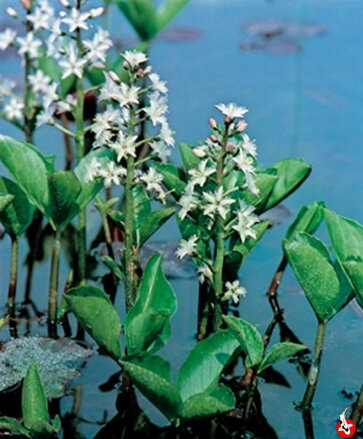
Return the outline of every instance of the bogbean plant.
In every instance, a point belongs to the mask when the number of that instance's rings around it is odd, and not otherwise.
[[[0,181],[0,219],[13,244],[8,299],[9,316],[14,317],[18,240],[31,223],[36,207],[49,222],[55,232],[48,297],[49,334],[55,337],[58,302],[58,275],[62,233],[78,214],[78,260],[75,265],[76,287],[65,292],[62,309],[71,311],[104,352],[114,359],[124,372],[124,385],[130,381],[177,427],[191,421],[230,411],[237,406],[243,413],[243,429],[251,413],[259,377],[275,362],[306,350],[305,346],[285,340],[268,347],[273,330],[282,317],[282,311],[276,301],[277,288],[288,261],[291,265],[318,319],[318,333],[306,392],[301,405],[305,411],[310,409],[318,379],[326,325],[355,295],[359,304],[363,305],[363,228],[357,223],[338,216],[319,203],[303,208],[287,233],[283,248],[283,258],[269,290],[274,316],[263,337],[252,323],[230,315],[230,302],[236,304],[247,292],[237,279],[241,265],[270,226],[269,220],[261,220],[260,216],[286,198],[304,182],[312,168],[300,159],[285,159],[265,170],[258,168],[256,144],[247,134],[246,109],[235,104],[218,104],[217,108],[223,117],[222,124],[210,118],[211,136],[198,146],[180,145],[183,167],[167,162],[174,139],[167,121],[167,86],[149,66],[147,53],[127,51],[107,68],[107,52],[112,43],[108,33],[99,27],[90,39],[91,21],[103,13],[100,8],[84,10],[84,1],[61,0],[62,9],[57,13],[46,0],[22,0],[25,16],[10,8],[7,13],[25,25],[26,35],[20,36],[8,29],[0,33],[0,51],[14,45],[23,60],[25,82],[24,93],[20,98],[15,94],[13,81],[2,81],[0,95],[3,117],[24,131],[26,143],[0,135],[0,159],[15,181],[2,177]],[[195,263],[199,278],[198,343],[193,347],[177,373],[175,383],[171,378],[169,362],[155,353],[167,343],[171,331],[170,321],[177,308],[176,297],[161,268],[162,255],[153,256],[141,271],[140,248],[175,212],[182,240],[177,252],[179,258],[190,256]],[[103,260],[124,283],[126,311],[122,321],[110,298],[103,290],[86,284],[86,207],[104,186],[108,190],[106,200],[98,195],[96,205],[101,214],[105,240],[109,253]],[[36,369],[31,367],[25,381],[23,395],[24,426],[11,419],[0,419],[0,427],[32,437],[54,434],[59,428],[58,421],[51,425]],[[149,0],[129,0],[117,2],[143,41],[149,43],[183,6],[186,1],[167,1],[156,9]],[[67,148],[74,142],[77,163],[74,169],[55,170],[54,160],[33,146],[35,128],[45,124],[55,127],[65,135]],[[241,354],[244,365],[238,391],[222,376]],[[324,215],[336,258],[334,264],[325,245],[313,235]],[[113,250],[110,219],[124,237],[124,246],[120,254]],[[85,124],[85,103],[90,93],[97,102],[97,112],[90,124]],[[123,187],[121,199],[110,198],[111,186]],[[353,416],[358,420],[362,410],[361,396]],[[33,413],[28,403],[30,399],[43,410]],[[167,206],[152,210],[154,199]],[[240,389],[247,391],[245,400],[239,398]],[[86,153],[86,141],[90,143],[91,151]]]

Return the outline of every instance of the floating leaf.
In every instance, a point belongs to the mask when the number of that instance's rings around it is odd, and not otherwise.
[[[64,387],[74,376],[78,375],[77,369],[81,366],[84,360],[92,354],[91,351],[82,347],[72,340],[66,339],[55,340],[47,338],[30,337],[26,337],[12,340],[2,345],[0,353],[0,392],[20,382],[25,376],[30,365],[36,364],[41,376],[47,399],[56,398],[61,397],[64,393]]]
[[[121,361],[123,367],[134,383],[143,394],[169,419],[174,419],[180,416],[182,409],[182,401],[178,391],[165,376],[165,360],[158,358],[155,362],[155,356],[151,356],[147,354]],[[160,364],[162,367],[155,367]]]
[[[213,392],[217,387],[221,373],[230,362],[239,348],[239,343],[233,334],[227,330],[223,330],[212,335],[206,339],[196,344],[189,354],[186,360],[179,369],[176,382],[179,390],[184,401],[196,393]]]
[[[254,367],[260,364],[262,360],[264,351],[264,344],[261,336],[257,330],[253,325],[248,322],[236,317],[230,316],[225,316],[224,319],[230,329],[236,337],[240,344],[243,352],[246,354],[245,363],[246,368]]]
[[[4,177],[0,177],[0,193],[5,193],[12,198],[12,202],[4,210],[0,211],[0,220],[8,234],[9,234],[13,237],[22,235],[32,222],[35,210],[34,206],[30,204],[25,194],[16,183]]]
[[[166,279],[161,269],[162,255],[155,255],[149,261],[145,269],[142,277],[135,304],[128,312],[125,319],[125,330],[127,350],[129,354],[132,354],[149,349],[159,347],[165,344],[170,334],[170,318],[174,313],[176,309],[176,297],[169,283]]]
[[[100,346],[104,348],[113,358],[117,359],[121,358],[121,348],[120,341],[121,323],[120,318],[109,297],[101,289],[91,286],[83,286],[69,290],[66,295],[66,300],[72,311],[75,315],[77,319],[81,324]]]
[[[258,373],[262,372],[262,371],[271,366],[275,363],[291,356],[293,356],[302,351],[307,349],[306,346],[299,344],[288,342],[281,342],[283,343],[278,343],[272,346],[267,353],[264,358],[258,369]]]

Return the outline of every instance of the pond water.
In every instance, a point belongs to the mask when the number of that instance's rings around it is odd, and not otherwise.
[[[363,143],[363,83],[362,30],[363,2],[359,0],[270,0],[192,0],[173,23],[171,31],[155,42],[151,52],[151,59],[155,70],[168,81],[170,92],[170,124],[176,132],[177,140],[195,144],[208,134],[207,118],[216,113],[213,104],[234,101],[249,108],[248,120],[250,134],[257,139],[260,164],[267,167],[282,158],[292,156],[301,157],[313,165],[313,173],[301,189],[284,203],[293,216],[301,205],[323,199],[328,206],[343,215],[363,222],[363,206],[360,192],[362,175]],[[322,439],[335,437],[335,426],[339,415],[351,402],[341,391],[356,392],[362,384],[362,314],[353,306],[348,306],[329,324],[322,366],[322,372],[315,399],[313,418],[316,437]],[[240,316],[259,325],[263,332],[272,315],[264,294],[281,258],[281,244],[289,219],[268,233],[242,268],[240,277],[249,294],[240,304]],[[100,427],[106,409],[108,421],[116,414],[115,401],[117,389],[102,393],[99,388],[118,368],[105,357],[94,355],[82,370],[82,376],[73,380],[71,386],[80,386],[82,398],[77,431],[86,438],[93,438]],[[260,385],[264,414],[280,439],[305,438],[301,415],[292,405],[300,400],[305,388],[305,381],[293,364],[285,361],[275,367],[290,383],[290,388],[264,383]],[[170,360],[174,371],[181,364],[190,348],[195,342],[197,279],[190,276],[171,279],[179,303],[177,312],[173,319],[173,332],[169,344],[161,353]],[[288,269],[280,289],[280,298],[287,322],[302,342],[313,349],[316,325],[315,318],[292,273]],[[34,276],[33,297],[37,304],[45,303],[49,268],[49,258],[37,266]],[[45,127],[36,134],[36,144],[46,152],[58,154],[59,166],[62,166],[62,143]],[[6,292],[8,270],[9,242],[5,237],[0,243],[0,291]],[[113,35],[128,41],[135,37],[115,8],[112,18]],[[155,239],[174,242],[179,233],[173,220],[165,225]],[[0,74],[19,76],[15,58],[0,58]],[[167,421],[141,397],[141,404],[152,421],[165,426]],[[62,414],[71,410],[72,396],[66,396],[60,402]],[[98,214],[90,208],[91,237],[97,228]],[[16,137],[20,134],[7,124],[0,122],[0,131]],[[43,334],[47,329],[34,321],[31,326],[31,334]],[[0,2],[0,21],[3,26],[5,5],[13,4],[11,0]],[[61,283],[65,282],[68,269],[64,258],[61,269]],[[25,269],[20,269],[19,289],[21,294],[25,279]],[[9,339],[8,332],[6,328],[0,331],[1,340]],[[20,253],[23,260],[27,250],[23,242]],[[172,159],[179,161],[177,149]]]

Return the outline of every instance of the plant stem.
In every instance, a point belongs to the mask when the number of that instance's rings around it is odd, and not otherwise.
[[[61,245],[61,231],[57,228],[55,235],[52,251],[51,264],[51,268],[49,288],[48,307],[48,330],[49,336],[55,338],[56,336],[56,325],[57,303],[57,298],[59,270],[59,261]]]
[[[351,420],[358,426],[363,415],[363,384],[360,389],[360,392],[356,403],[354,406],[351,416]]]
[[[77,77],[76,88],[77,103],[75,112],[76,134],[76,152],[77,162],[78,164],[85,154],[84,127],[84,90],[83,79]],[[86,240],[86,231],[87,221],[86,208],[84,208],[79,212],[78,227],[78,265],[77,282],[81,285],[86,283],[86,253],[87,249]],[[81,57],[82,51],[82,41],[81,30],[78,28],[76,32],[76,39],[78,51],[78,56]],[[81,2],[77,0],[77,9],[80,10],[81,6]]]
[[[11,262],[10,277],[8,291],[8,298],[7,303],[8,313],[10,317],[13,317],[15,313],[15,305],[16,289],[17,283],[18,261],[18,246],[19,242],[17,237],[11,237]]]
[[[319,322],[317,332],[313,357],[308,379],[308,383],[301,406],[302,410],[310,410],[317,384],[320,370],[320,366],[322,355],[325,335],[327,322]]]
[[[304,425],[305,435],[305,439],[313,439],[315,438],[313,426],[313,422],[311,412],[311,410],[305,410],[302,412],[302,416]]]
[[[31,73],[31,62],[32,60],[28,53],[26,53],[24,59],[24,92],[23,96],[24,112],[24,125],[23,127],[24,131],[25,139],[27,143],[33,144],[33,113],[32,102],[31,85],[29,81],[29,76]],[[27,34],[33,30],[33,26],[32,21],[26,20],[25,25]],[[27,14],[31,14],[33,7],[33,2],[29,2],[29,7],[25,9],[27,9]]]
[[[225,250],[224,221],[220,215],[217,215],[216,222],[216,231],[215,254],[215,274],[214,278],[215,296],[213,323],[213,330],[216,331],[222,326],[222,313],[221,300],[223,293],[223,271]],[[224,158],[228,139],[228,127],[226,127],[223,137],[220,156],[217,162],[217,183],[218,187],[223,187]]]

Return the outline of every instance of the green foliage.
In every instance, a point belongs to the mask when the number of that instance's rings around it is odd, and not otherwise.
[[[127,352],[133,354],[143,351],[152,350],[159,348],[167,342],[170,334],[170,318],[175,313],[176,307],[176,297],[169,283],[166,279],[161,269],[162,255],[155,255],[149,261],[145,269],[139,288],[136,301],[134,305],[129,311],[126,316],[125,323],[125,329]]]
[[[323,218],[323,214],[324,202],[315,202],[308,206],[303,206],[300,210],[294,222],[290,226],[286,234],[286,239],[290,240],[297,234],[302,232],[310,234],[314,233],[321,223]]]
[[[120,9],[126,17],[137,33],[142,41],[151,41],[159,32],[163,30],[188,1],[189,0],[167,0],[157,8],[154,7],[152,0],[118,0],[117,3]]]
[[[7,194],[3,196],[4,208],[0,210],[0,221],[9,235],[13,237],[18,237],[24,233],[31,223],[34,215],[34,206],[29,203],[27,197],[18,185],[5,177],[0,177],[0,193]]]
[[[289,261],[301,286],[317,317],[320,322],[327,322],[341,309],[352,299],[352,293],[341,285],[339,278],[335,269],[331,262],[328,250],[322,241],[316,238],[306,234],[297,234],[293,240],[285,240],[284,247]]]
[[[214,334],[196,344],[189,354],[186,360],[180,368],[177,375],[176,382],[178,388],[184,401],[196,393],[210,393],[216,389],[220,375],[232,359],[239,349],[239,343],[230,331],[226,330]]]
[[[121,322],[119,316],[110,299],[103,291],[98,288],[90,286],[82,286],[77,288],[69,290],[66,295],[66,300],[71,310],[85,329],[101,347],[105,349],[110,356],[117,360],[121,357],[121,346],[120,342]]]
[[[258,368],[258,373],[260,373],[267,368],[271,366],[277,362],[287,358],[293,356],[306,349],[304,345],[288,342],[281,342],[283,343],[278,343],[272,346],[266,354],[263,360]]]
[[[0,193],[0,213],[9,205],[14,198],[14,195]]]
[[[103,165],[115,155],[109,150],[101,150],[93,151],[82,159],[74,171],[55,171],[52,161],[44,156],[40,151],[33,146],[13,139],[9,137],[0,135],[0,159],[12,175],[18,185],[30,200],[49,220],[53,228],[63,230],[80,210],[87,205],[102,187],[102,183],[96,180],[86,183],[85,178],[87,167],[92,159],[97,156]]]

